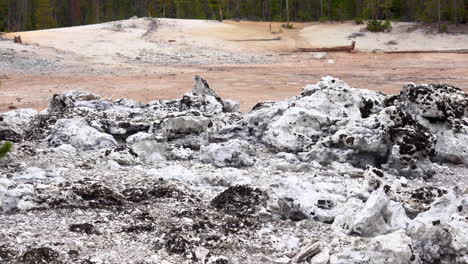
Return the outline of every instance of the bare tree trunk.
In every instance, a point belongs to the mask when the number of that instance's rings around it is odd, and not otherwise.
[[[323,0],[320,0],[320,17],[323,17]]]
[[[441,0],[438,0],[438,23],[439,33],[441,30]]]
[[[10,31],[11,25],[11,1],[8,1],[8,10],[7,25],[7,30]]]
[[[289,0],[286,0],[286,6],[287,20],[287,25],[291,24],[290,23],[290,19],[289,8]]]
[[[280,13],[280,19],[282,22],[283,14],[283,0],[280,0],[280,10],[281,8]]]
[[[95,10],[96,14],[96,23],[99,23],[99,0],[96,0],[96,12]]]

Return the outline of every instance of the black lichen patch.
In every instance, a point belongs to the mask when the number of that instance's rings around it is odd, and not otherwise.
[[[69,226],[69,231],[77,233],[81,233],[89,235],[93,234],[97,234],[97,233],[93,225],[88,223],[85,223],[81,224],[73,224]]]
[[[209,252],[206,257],[204,264],[229,264],[229,261],[224,257],[218,257],[212,256],[211,252]]]
[[[83,260],[79,263],[82,264],[96,264],[96,262],[94,262],[88,259],[84,260]]]
[[[39,248],[35,248],[27,250],[20,258],[20,263],[27,264],[56,264],[63,263],[59,261],[59,254],[55,251],[49,248],[45,247],[41,247]]]
[[[155,198],[173,198],[178,197],[184,195],[182,192],[174,188],[174,187],[162,185],[156,185],[149,190],[148,194]]]
[[[384,100],[384,105],[385,107],[394,106],[396,102],[400,100],[400,96],[402,95],[398,94],[394,94],[396,95],[387,96]]]
[[[319,199],[317,202],[317,207],[323,209],[327,210],[332,208],[334,206],[334,202],[330,200]]]
[[[374,102],[370,99],[361,98],[363,99],[363,100],[361,105],[359,109],[361,114],[362,119],[363,118],[366,118],[370,116],[372,112],[372,110],[374,106]]]
[[[461,130],[461,119],[468,110],[468,95],[464,93],[460,88],[445,84],[431,84],[429,85],[408,85],[398,94],[387,98],[384,102],[386,106],[404,104],[409,101],[410,102],[423,113],[422,116],[431,122],[446,122],[456,131]]]
[[[170,198],[178,198],[184,196],[184,193],[183,193],[172,186],[162,184],[158,184],[148,188],[138,187],[128,188],[122,191],[122,194],[126,200],[131,202],[138,203],[146,201],[151,199]]]
[[[80,196],[83,200],[88,201],[90,207],[94,207],[99,208],[109,206],[120,206],[124,203],[122,201],[123,197],[109,188],[96,183],[89,186],[79,187],[73,187],[73,191],[76,195]]]
[[[122,228],[122,232],[129,233],[142,233],[151,232],[155,230],[155,226],[151,223],[147,223],[149,224],[145,224],[128,226]]]
[[[407,90],[407,96],[410,101],[417,102],[423,104],[429,101],[435,101],[438,110],[442,112],[441,119],[446,120],[450,117],[461,118],[464,114],[468,106],[468,96],[465,95],[460,88],[445,84],[432,84],[428,86],[416,86]],[[452,99],[447,95],[456,94],[458,93],[465,96],[461,96],[457,101]]]
[[[431,133],[429,129],[419,123],[408,113],[400,109],[396,109],[391,113],[390,118],[394,121],[394,125],[388,127],[386,132],[388,133],[390,140],[399,146],[401,155],[407,155],[411,156],[417,153],[423,156],[435,156],[436,152],[435,148],[436,142],[436,137]]]
[[[29,128],[27,130],[25,134],[25,139],[29,141],[44,139],[50,132],[50,127],[56,123],[58,119],[62,117],[64,115],[60,113],[55,113],[53,114],[39,114],[33,117],[30,122],[29,124]]]
[[[444,195],[447,194],[447,190],[440,189],[436,187],[428,186],[430,187],[425,187],[419,188],[411,192],[410,193],[410,197],[420,202],[425,204],[429,204],[433,202],[435,199]]]
[[[189,243],[187,240],[180,236],[176,235],[171,237],[166,241],[165,246],[167,252],[174,254],[182,254],[186,252],[188,247],[188,243]]]
[[[5,128],[1,128],[0,131],[0,141],[5,141],[18,142],[22,141],[23,138],[22,135],[17,132],[13,129],[7,127]]]
[[[138,154],[134,152],[132,148],[123,146],[119,146],[112,149],[109,149],[105,151],[105,156],[109,156],[112,152],[128,152],[133,158],[137,158],[138,156]]]
[[[428,187],[423,187],[413,190],[407,192],[409,200],[407,206],[405,206],[405,211],[408,217],[412,219],[416,217],[421,213],[426,211],[430,209],[430,205],[438,198],[448,193],[448,191],[446,190],[431,186],[426,186]]]
[[[211,201],[211,205],[217,209],[229,214],[236,215],[248,215],[253,214],[257,212],[260,206],[265,205],[266,201],[266,194],[259,189],[258,188],[254,189],[248,186],[242,185],[238,185],[236,186],[232,186],[217,196]]]
[[[392,188],[388,185],[384,185],[384,187],[383,188],[385,193],[388,194],[390,193],[391,189]]]
[[[77,259],[79,256],[79,252],[75,250],[69,250],[67,253],[67,254],[70,259],[77,260]]]
[[[347,145],[354,145],[355,141],[355,137],[349,136],[351,137],[347,137],[345,141]]]
[[[181,210],[176,210],[178,211],[174,212],[172,216],[174,217],[181,218],[185,217],[192,218],[204,218],[206,213],[204,209],[196,207],[194,208],[185,209]]]
[[[201,233],[206,230],[214,228],[214,225],[208,220],[204,219],[198,221],[193,224],[192,223],[191,230],[194,231],[196,233]]]
[[[122,195],[124,196],[126,200],[136,203],[138,203],[150,199],[150,197],[147,190],[143,188],[129,188],[122,191]]]
[[[3,246],[0,246],[0,263],[7,263],[13,259],[14,259],[17,254],[18,253],[14,250],[5,245],[1,245]]]
[[[372,172],[378,176],[379,177],[384,177],[384,175],[383,171],[379,169],[374,168],[373,167]]]
[[[166,242],[164,243],[164,247],[169,254],[173,254],[182,255],[188,258],[196,259],[195,253],[193,252],[193,248],[197,246],[197,243],[193,243],[189,241],[186,237],[183,236],[180,231],[172,230],[168,233],[168,236]]]
[[[232,234],[234,234],[246,231],[247,230],[253,230],[257,229],[258,225],[258,222],[253,220],[249,217],[226,216],[223,220],[221,227],[225,235]]]

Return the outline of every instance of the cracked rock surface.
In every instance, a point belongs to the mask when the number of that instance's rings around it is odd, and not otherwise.
[[[0,143],[7,140],[15,142],[13,151],[0,162],[0,263],[197,263],[227,264],[259,263],[403,263],[468,263],[468,96],[455,86],[434,84],[428,85],[406,84],[399,94],[390,95],[354,88],[334,77],[324,77],[318,84],[306,86],[298,96],[279,102],[260,102],[248,113],[239,113],[239,103],[218,96],[203,78],[196,76],[194,90],[179,99],[142,103],[122,98],[114,102],[84,91],[72,91],[53,96],[48,109],[40,112],[22,109],[0,114]]]

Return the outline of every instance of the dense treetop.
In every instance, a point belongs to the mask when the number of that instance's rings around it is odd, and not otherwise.
[[[440,19],[453,23],[466,23],[468,19],[468,0],[0,0],[0,31],[18,31],[89,24],[124,19],[134,16],[144,16],[178,18],[215,19],[243,19],[273,21],[285,21],[289,15],[291,21],[345,20],[358,18],[369,19],[388,19],[404,21],[413,21],[434,22]]]

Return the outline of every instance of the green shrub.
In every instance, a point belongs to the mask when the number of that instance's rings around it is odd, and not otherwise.
[[[441,24],[440,27],[439,32],[442,33],[448,33],[448,26],[445,24]]]
[[[355,18],[355,20],[354,20],[357,25],[365,24],[364,23],[364,19],[362,18]]]
[[[3,146],[0,149],[0,159],[2,159],[6,156],[8,152],[10,152],[13,146],[14,145],[10,142],[9,141],[5,142]]]
[[[298,15],[297,15],[300,20],[303,21],[307,21],[311,20],[311,17],[310,12],[305,11],[303,10],[299,10]]]
[[[383,26],[384,26],[385,31],[389,32],[393,29],[392,28],[390,20],[387,20],[385,21]]]
[[[319,22],[323,23],[326,22],[330,21],[329,17],[323,16],[325,17],[320,17]]]
[[[289,23],[285,24],[282,24],[282,26],[283,28],[292,29],[294,28],[293,24]]]
[[[387,20],[384,22],[377,20],[374,19],[367,22],[367,26],[366,27],[367,30],[373,32],[388,32],[392,30],[391,22],[388,20]]]

